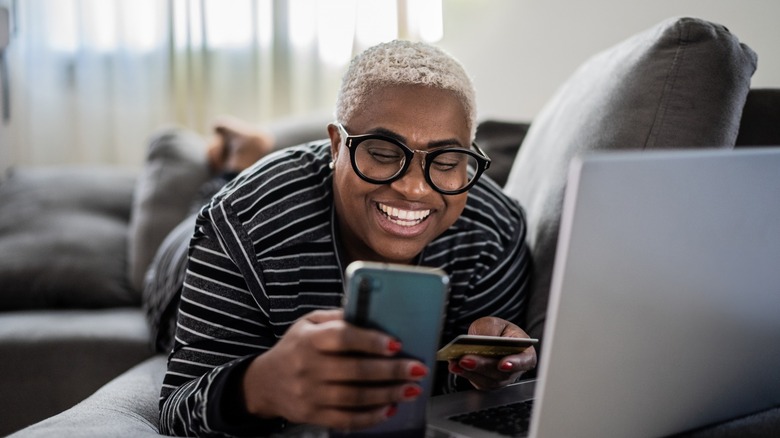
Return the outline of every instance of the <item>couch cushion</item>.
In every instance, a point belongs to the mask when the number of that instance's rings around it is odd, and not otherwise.
[[[756,65],[756,54],[723,26],[694,18],[671,18],[608,49],[588,60],[562,85],[533,121],[512,168],[506,187],[507,193],[519,200],[526,210],[528,222],[528,242],[534,256],[532,290],[525,329],[533,336],[541,336],[542,332],[558,234],[560,215],[569,164],[573,157],[597,150],[613,150],[700,147],[733,147],[738,131],[741,113]]]
[[[0,186],[0,289],[0,310],[77,307],[86,308],[137,305],[140,301],[140,293],[134,291],[127,279],[126,237],[129,217],[129,211],[136,172],[107,167],[87,166],[24,168],[13,170],[10,175]]]
[[[146,161],[137,182],[133,198],[130,228],[128,235],[128,272],[133,286],[137,291],[142,291],[145,274],[159,246],[168,233],[186,217],[193,208],[192,203],[202,185],[211,177],[206,160],[206,147],[205,140],[192,131],[182,128],[170,127],[161,129],[151,137]]]

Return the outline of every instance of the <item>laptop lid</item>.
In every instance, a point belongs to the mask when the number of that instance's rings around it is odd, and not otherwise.
[[[531,427],[531,437],[589,436],[632,437],[667,435],[730,419],[780,404],[780,186],[780,148],[611,153],[591,156],[573,163],[566,193],[557,253]]]

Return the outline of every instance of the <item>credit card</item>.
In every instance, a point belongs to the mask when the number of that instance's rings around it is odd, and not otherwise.
[[[456,359],[464,355],[469,354],[492,357],[502,357],[514,354],[518,354],[534,344],[538,343],[538,339],[528,338],[515,338],[491,336],[471,335],[460,335],[437,352],[437,360],[442,361],[447,361],[452,359]]]

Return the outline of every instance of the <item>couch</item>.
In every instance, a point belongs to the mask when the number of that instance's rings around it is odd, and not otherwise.
[[[152,137],[147,161],[140,171],[101,167],[16,169],[0,184],[0,357],[0,434],[15,432],[14,437],[61,436],[158,436],[157,401],[167,358],[159,343],[166,330],[160,316],[170,311],[170,299],[143,295],[143,274],[168,233],[186,218],[196,186],[208,177],[200,139],[181,129],[167,128]],[[593,56],[571,75],[532,121],[485,120],[480,123],[476,139],[494,160],[488,173],[525,207],[529,226],[528,243],[534,257],[533,276],[525,327],[531,335],[543,339],[544,321],[568,164],[573,157],[601,150],[763,146],[780,145],[780,89],[751,89],[750,80],[757,66],[757,54],[723,26],[695,18],[672,17]],[[693,431],[680,431],[683,436],[775,436],[780,427],[780,407]],[[279,147],[325,136],[325,118],[315,116],[271,126]]]

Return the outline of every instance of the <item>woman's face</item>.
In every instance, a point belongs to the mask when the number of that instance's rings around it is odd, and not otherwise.
[[[456,195],[443,195],[432,189],[425,179],[421,164],[422,154],[416,154],[405,175],[390,184],[375,185],[362,180],[353,170],[348,149],[344,144],[335,125],[329,125],[329,132],[333,157],[335,162],[333,184],[335,205],[342,245],[350,262],[357,260],[410,263],[424,247],[453,224],[461,214],[465,206],[467,193]],[[422,86],[392,86],[375,90],[349,120],[340,120],[350,135],[376,133],[394,137],[412,149],[425,151],[446,146],[470,147],[470,129],[466,112],[454,93]]]

